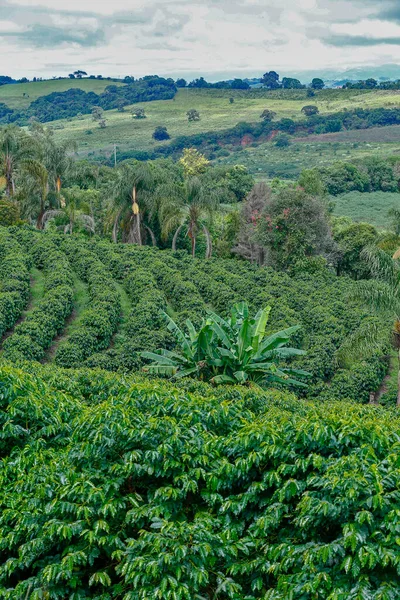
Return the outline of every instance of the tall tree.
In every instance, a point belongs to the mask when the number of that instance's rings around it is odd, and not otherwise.
[[[23,196],[25,199],[25,205],[29,208],[32,213],[36,213],[36,225],[37,229],[43,229],[43,217],[46,210],[49,191],[49,181],[48,172],[45,166],[37,158],[23,160],[21,178],[23,182]]]
[[[35,143],[32,137],[26,134],[20,129],[15,126],[7,126],[0,132],[0,156],[1,166],[6,182],[6,194],[9,198],[14,195],[16,190],[16,176],[19,165],[26,159],[34,155],[35,147]]]
[[[109,199],[110,213],[113,220],[113,241],[116,242],[118,238],[118,228],[121,222],[124,226],[123,241],[143,245],[143,233],[149,234],[154,245],[156,245],[156,239],[150,223],[155,211],[153,202],[155,182],[151,167],[147,164],[138,162],[133,165],[123,165],[115,171],[115,176],[106,189]]]
[[[217,199],[215,195],[206,191],[201,182],[196,176],[185,181],[183,185],[176,184],[160,186],[158,191],[159,203],[159,216],[162,235],[165,240],[171,232],[174,231],[172,245],[172,249],[176,250],[177,241],[180,233],[184,227],[191,242],[191,249],[193,258],[196,252],[196,244],[199,231],[202,230],[206,238],[206,259],[212,256],[212,242],[210,233],[206,222],[211,219],[217,207]]]

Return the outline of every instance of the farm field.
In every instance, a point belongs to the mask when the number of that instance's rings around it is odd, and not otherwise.
[[[250,172],[260,179],[272,179],[276,177],[288,179],[296,179],[302,170],[315,167],[327,166],[337,161],[360,161],[372,155],[381,157],[396,156],[400,154],[400,137],[398,142],[384,142],[389,133],[393,140],[398,135],[399,129],[393,135],[387,131],[393,127],[386,127],[380,136],[381,128],[376,128],[368,130],[371,139],[375,136],[374,142],[358,141],[360,132],[356,131],[343,132],[349,135],[342,141],[330,141],[326,139],[326,135],[315,136],[299,139],[293,136],[290,147],[284,148],[277,148],[273,142],[260,143],[252,144],[244,148],[238,146],[229,156],[217,159],[217,163],[232,165],[239,163],[247,167]],[[355,134],[353,141],[351,134]],[[376,141],[380,137],[382,141]]]
[[[152,139],[152,134],[156,126],[165,126],[172,138],[182,135],[188,135],[227,129],[242,121],[251,122],[260,122],[260,115],[265,107],[277,113],[277,119],[285,117],[297,120],[302,118],[301,108],[308,103],[316,104],[322,114],[333,113],[348,108],[371,108],[384,107],[391,108],[400,106],[400,95],[395,92],[366,92],[362,93],[358,90],[327,90],[313,98],[307,99],[304,93],[277,93],[260,90],[245,92],[230,90],[199,90],[186,88],[178,90],[175,99],[142,103],[148,118],[141,120],[132,120],[129,107],[122,113],[116,110],[106,111],[107,127],[102,129],[88,116],[67,120],[57,121],[52,124],[56,129],[55,134],[59,140],[73,140],[78,143],[79,151],[85,153],[102,150],[110,150],[115,142],[122,151],[129,149],[138,150],[150,150],[161,144]],[[200,121],[188,123],[186,113],[191,108],[198,110],[201,117]],[[231,96],[235,99],[233,105],[228,101]]]
[[[342,216],[346,216],[357,222],[361,221],[370,223],[375,226],[384,228],[388,226],[389,218],[388,214],[391,209],[395,209],[400,210],[400,193],[377,192],[365,193],[354,191],[349,193],[338,196],[334,199],[335,206],[334,210],[334,214]]]
[[[367,405],[371,388],[378,390],[388,370],[385,341],[357,362],[338,365],[337,353],[350,337],[361,335],[368,312],[353,299],[356,282],[326,270],[315,273],[300,272],[292,275],[233,259],[195,260],[184,251],[174,252],[17,227],[0,228],[0,378],[1,382],[0,557],[0,587],[10,600],[29,597],[33,579],[36,593],[43,596],[50,587],[56,600],[75,595],[91,598],[135,594],[162,588],[164,597],[186,599],[185,589],[204,597],[225,577],[238,600],[261,598],[252,584],[254,578],[271,590],[299,590],[297,559],[288,563],[287,556],[302,557],[302,586],[304,590],[329,567],[329,580],[323,594],[358,586],[358,571],[347,573],[344,561],[358,563],[363,540],[347,543],[341,529],[356,527],[366,504],[378,536],[384,515],[396,513],[398,457],[394,450],[398,441],[399,417],[393,409],[392,372],[387,379],[386,408]],[[174,348],[171,332],[160,315],[160,308],[172,313],[180,326],[189,316],[196,325],[209,308],[225,317],[234,302],[247,300],[252,311],[268,304],[272,307],[266,335],[299,322],[303,328],[295,333],[295,344],[308,352],[294,362],[311,373],[308,390],[295,395],[290,388],[264,389],[255,384],[244,386],[214,386],[192,379],[170,382],[147,374],[141,352],[164,346]],[[366,565],[362,571],[371,576],[377,600],[381,589],[395,589],[397,576],[383,560],[378,575]],[[397,533],[389,528],[379,547],[396,555]],[[147,565],[165,555],[167,547],[169,556],[162,569],[149,571]],[[310,566],[310,547],[323,546],[324,554],[316,553]],[[271,573],[262,570],[266,559],[279,566]],[[383,502],[368,506],[372,490]],[[329,557],[340,553],[341,560],[331,564]],[[266,546],[266,528],[274,533]],[[236,536],[226,538],[227,526]],[[355,498],[348,486],[359,491]]]
[[[61,80],[53,80],[16,84],[12,84],[0,86],[0,103],[3,103],[14,109],[22,109],[26,108],[35,100],[40,97],[56,92],[63,92],[72,89],[80,89],[86,92],[102,93],[108,85],[123,85],[123,84],[105,80],[85,79],[63,79]]]
[[[154,351],[172,341],[159,310],[167,310],[182,324],[188,317],[198,324],[208,308],[225,315],[236,302],[247,300],[252,310],[271,302],[272,310],[269,328],[280,329],[299,322],[304,326],[299,340],[311,357],[299,360],[302,367],[313,373],[313,381],[308,390],[309,397],[326,393],[339,398],[349,393],[335,361],[334,351],[361,325],[364,310],[355,303],[349,305],[347,299],[352,283],[334,276],[322,277],[317,286],[311,278],[293,277],[267,269],[260,270],[233,259],[193,260],[184,250],[179,257],[169,252],[102,241],[92,242],[68,236],[21,230],[13,233],[1,228],[1,236],[6,262],[8,253],[18,256],[21,272],[10,275],[10,281],[3,277],[3,285],[21,288],[20,279],[26,282],[21,295],[13,300],[15,306],[1,317],[4,338],[0,356],[9,361],[32,360],[52,363],[63,368],[74,368],[79,366],[100,367],[110,370],[140,370],[143,365],[141,351]],[[27,267],[36,269],[35,281],[41,280],[41,294],[35,293],[34,302],[29,303]],[[377,388],[386,368],[372,357],[370,368]],[[355,375],[350,394],[367,398],[365,386],[359,389]],[[313,357],[323,338],[325,346],[319,349],[320,355],[315,363]],[[324,318],[319,322],[320,305],[324,305]],[[274,300],[280,289],[279,303]],[[342,321],[348,322],[348,328],[343,328]],[[325,356],[321,367],[321,353]],[[41,279],[36,275],[40,268]]]

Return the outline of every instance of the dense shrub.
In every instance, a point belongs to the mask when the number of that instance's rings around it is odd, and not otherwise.
[[[262,393],[258,390],[212,389],[202,383],[190,382],[175,388],[167,384],[120,380],[97,372],[36,371],[35,377],[6,366],[0,370],[0,452],[4,461],[0,476],[0,596],[9,599],[50,597],[57,600],[71,597],[182,600],[220,596],[236,600],[313,598],[391,600],[398,598],[398,534],[399,416],[384,409],[329,402],[319,407],[278,392]]]
[[[29,297],[30,275],[29,276],[30,259],[16,239],[5,229],[0,227],[0,337],[15,324],[27,304]]]
[[[70,239],[63,241],[63,248],[72,263],[77,274],[87,284],[90,301],[89,305],[81,316],[79,330],[73,333],[63,342],[58,346],[55,358],[56,364],[66,367],[73,367],[81,365],[83,361],[95,353],[108,348],[119,323],[121,310],[120,297],[109,272],[98,258],[81,242]]]
[[[43,269],[45,278],[44,293],[43,298],[27,314],[23,322],[16,326],[13,333],[3,344],[4,355],[7,359],[15,361],[22,360],[40,360],[44,357],[45,351],[50,345],[54,337],[63,329],[67,316],[72,312],[74,295],[72,270],[65,255],[57,249],[53,241],[48,237],[41,236],[36,239],[32,253],[35,259],[35,264]]]

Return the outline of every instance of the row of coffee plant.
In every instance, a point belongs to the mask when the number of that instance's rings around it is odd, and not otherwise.
[[[59,345],[55,358],[56,364],[66,367],[73,367],[81,365],[87,358],[100,351],[108,348],[119,324],[121,309],[120,297],[110,273],[96,255],[88,249],[85,242],[67,238],[63,240],[61,246],[68,257],[77,275],[88,285],[89,302],[87,307],[81,316],[79,329],[71,334],[66,340]]]
[[[30,258],[15,238],[4,228],[0,228],[0,338],[12,327],[20,317],[27,304],[29,298],[30,278],[29,272],[30,262]]]
[[[173,253],[132,246],[117,246],[102,242],[92,247],[125,287],[131,298],[133,306],[128,336],[119,339],[119,351],[115,348],[106,355],[97,356],[93,365],[116,370],[126,363],[128,353],[137,367],[142,363],[138,352],[171,345],[165,323],[159,316],[160,307],[181,323],[188,317],[197,325],[210,308],[225,316],[234,303],[241,299],[247,300],[253,312],[267,305],[272,305],[270,332],[300,323],[303,328],[295,335],[295,342],[303,347],[308,354],[298,361],[312,376],[307,392],[308,396],[350,398],[360,401],[368,401],[370,393],[377,390],[387,370],[386,357],[388,353],[384,327],[382,327],[382,340],[358,360],[350,365],[339,359],[341,349],[353,336],[361,336],[364,326],[374,318],[379,327],[380,321],[370,315],[354,298],[355,282],[347,278],[338,278],[324,268],[314,273],[303,272],[290,276],[267,268],[261,269],[240,261],[216,259],[207,261],[193,260],[183,252]]]
[[[8,360],[42,360],[53,339],[64,327],[66,318],[72,313],[74,292],[73,285],[73,274],[68,260],[64,253],[57,249],[56,245],[51,238],[33,234],[25,237],[25,241],[31,244],[31,255],[35,266],[42,269],[44,274],[44,291],[43,296],[27,314],[24,320],[14,328],[12,335],[3,343],[3,356]]]

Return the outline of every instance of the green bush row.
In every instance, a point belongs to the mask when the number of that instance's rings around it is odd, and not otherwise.
[[[70,371],[30,366],[33,376],[9,366],[0,367],[0,454],[4,462],[0,471],[0,599],[9,600],[50,598],[56,600],[70,598],[144,600],[191,600],[195,598],[235,600],[314,600],[398,600],[400,571],[399,538],[399,416],[393,410],[333,401],[322,405],[304,402],[287,393],[235,388],[217,390],[201,382],[187,381],[178,386],[92,371]]]
[[[66,318],[72,313],[74,292],[73,285],[73,274],[69,262],[64,253],[57,249],[52,239],[41,237],[36,238],[32,251],[35,265],[43,269],[45,280],[43,297],[33,309],[29,311],[22,323],[16,326],[13,333],[3,344],[4,355],[6,359],[15,361],[22,360],[30,360],[39,361],[45,356],[45,351],[50,345],[55,336],[62,331]]]
[[[88,307],[81,316],[79,329],[71,334],[66,341],[60,344],[55,355],[55,363],[64,367],[73,367],[80,366],[87,358],[109,346],[120,321],[121,307],[120,297],[110,273],[96,255],[90,250],[84,242],[71,239],[65,239],[61,246],[69,258],[78,276],[87,283],[90,300]]]
[[[387,351],[383,344],[377,355],[368,357],[355,369],[339,369],[337,354],[346,339],[362,326],[368,314],[354,299],[353,288],[355,283],[346,277],[338,278],[326,269],[312,274],[301,272],[290,275],[267,268],[260,269],[238,260],[213,259],[206,261],[193,259],[183,252],[174,253],[147,248],[106,244],[102,242],[96,245],[96,251],[125,286],[134,304],[134,315],[127,328],[127,336],[120,340],[121,355],[136,350],[160,347],[165,332],[164,323],[157,318],[157,308],[165,306],[175,319],[181,323],[188,317],[198,324],[208,307],[224,315],[235,300],[246,299],[253,311],[267,305],[272,306],[269,328],[270,332],[300,323],[304,326],[296,335],[295,343],[307,350],[307,355],[298,362],[312,374],[307,394],[315,397],[334,381],[333,397],[367,401],[370,393],[378,388],[386,367],[384,358]],[[114,351],[112,359],[113,369],[118,369],[118,357]],[[103,359],[95,365],[107,367],[108,360]],[[353,383],[341,386],[340,382],[344,377]],[[369,372],[363,385],[363,369]],[[126,355],[119,366],[127,367]],[[141,363],[134,361],[133,368]]]
[[[131,246],[122,252],[115,249],[116,246],[101,244],[95,245],[98,254],[106,265],[116,276],[124,287],[132,304],[132,311],[125,320],[123,334],[117,337],[115,347],[106,352],[92,357],[88,363],[92,367],[100,367],[112,370],[130,370],[139,369],[142,365],[141,352],[148,349],[155,350],[160,347],[168,346],[171,342],[169,334],[160,315],[160,310],[166,310],[167,304],[164,294],[160,291],[148,265],[156,256],[150,248],[140,248]]]
[[[29,257],[18,242],[9,232],[6,228],[0,227],[0,339],[6,331],[12,327],[20,317],[28,302],[30,286],[30,280],[29,269],[31,265]]]

